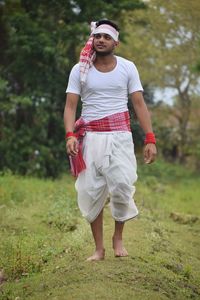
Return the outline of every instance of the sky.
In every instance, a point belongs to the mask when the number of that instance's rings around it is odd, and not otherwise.
[[[161,101],[165,102],[170,105],[173,105],[173,101],[174,97],[178,94],[177,93],[174,89],[168,88],[166,88],[162,90],[160,89],[156,89],[154,95],[154,101],[156,102]]]

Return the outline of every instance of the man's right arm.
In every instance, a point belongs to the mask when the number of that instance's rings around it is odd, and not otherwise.
[[[67,93],[66,100],[66,102],[64,112],[64,120],[65,132],[73,132],[74,128],[76,113],[79,96],[78,94],[71,93]],[[67,153],[72,156],[76,155],[78,152],[78,142],[76,138],[76,137],[71,136],[73,137],[68,138],[66,142],[66,145]]]

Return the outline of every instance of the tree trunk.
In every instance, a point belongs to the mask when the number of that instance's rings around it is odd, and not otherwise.
[[[179,91],[179,100],[180,106],[181,116],[179,119],[179,128],[180,138],[179,155],[179,159],[180,163],[184,163],[186,159],[187,154],[187,150],[186,148],[188,141],[188,124],[190,115],[191,107],[191,100],[188,94],[188,86],[184,91],[180,91],[180,88]]]

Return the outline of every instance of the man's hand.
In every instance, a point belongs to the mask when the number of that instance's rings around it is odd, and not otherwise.
[[[78,153],[78,141],[76,137],[72,136],[67,140],[66,145],[67,154],[71,156],[76,156]]]
[[[156,158],[157,150],[155,144],[151,143],[147,144],[146,144],[144,148],[144,161],[146,164],[150,164],[150,163],[154,162],[155,158]]]

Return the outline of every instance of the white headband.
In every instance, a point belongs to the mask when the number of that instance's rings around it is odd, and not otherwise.
[[[117,43],[118,40],[119,32],[113,27],[107,24],[103,24],[99,26],[92,31],[92,34],[96,34],[103,33],[110,35]]]

